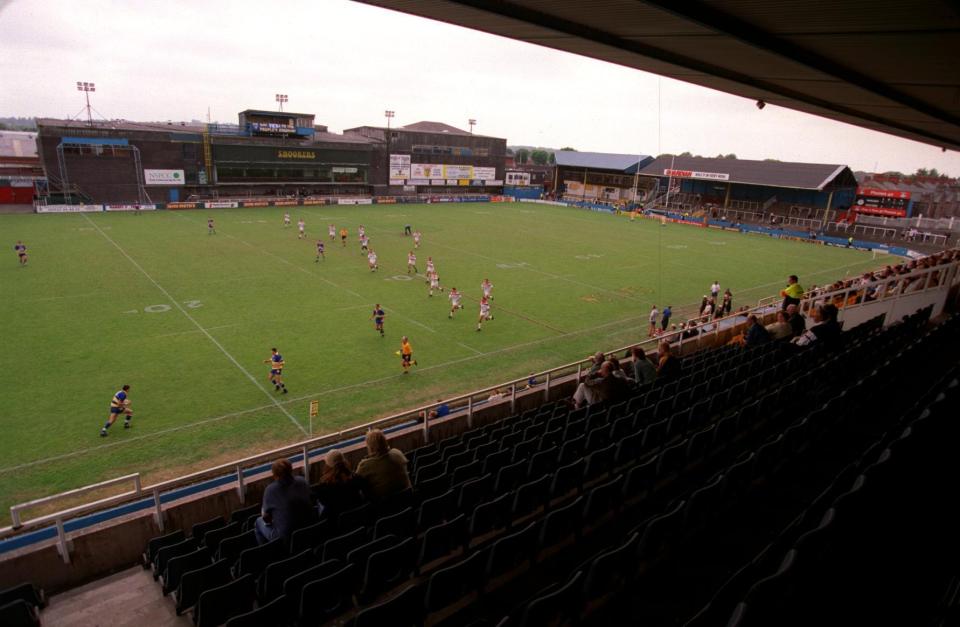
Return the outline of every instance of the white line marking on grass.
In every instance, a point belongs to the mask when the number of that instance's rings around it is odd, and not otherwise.
[[[98,225],[85,214],[81,214],[109,242],[142,274],[202,333],[267,397],[277,406],[304,435],[309,434],[295,417],[284,408],[260,383],[245,367],[241,364],[194,318],[190,315],[188,311],[135,260],[115,241],[102,231]]]
[[[196,333],[200,332],[197,330],[189,330],[185,331],[169,333],[152,336],[150,336],[146,339],[151,339],[169,337]],[[207,330],[210,331],[226,328],[232,327],[239,326],[239,323],[220,325],[212,327],[208,327]]]
[[[69,295],[42,297],[31,299],[18,300],[18,303],[23,303],[42,302],[66,299],[79,298],[105,294],[102,292],[89,292],[87,293]]]

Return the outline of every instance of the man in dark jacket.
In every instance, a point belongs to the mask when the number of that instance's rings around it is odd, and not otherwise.
[[[759,322],[756,316],[752,314],[747,317],[748,327],[744,339],[745,346],[750,347],[758,346],[769,342],[771,338],[769,332]]]

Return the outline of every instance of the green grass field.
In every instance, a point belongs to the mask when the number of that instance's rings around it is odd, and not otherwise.
[[[867,253],[656,222],[540,205],[429,205],[294,207],[290,214],[306,219],[308,240],[297,240],[296,227],[281,228],[282,208],[122,214],[0,216],[0,231],[8,255],[0,270],[0,322],[4,339],[0,365],[6,377],[0,392],[0,518],[9,521],[9,505],[139,470],[148,483],[302,439],[308,426],[308,401],[319,398],[321,410],[315,434],[366,421],[423,403],[577,359],[597,349],[618,347],[645,336],[645,319],[652,303],[690,312],[715,278],[733,291],[736,307],[779,291],[787,274],[796,273],[807,286],[880,264]],[[465,309],[449,321],[447,293],[429,299],[424,281],[406,276],[406,254],[413,242],[401,233],[406,222],[423,231],[425,241],[418,252],[420,271],[432,254],[443,285],[465,291]],[[130,383],[134,429],[115,425],[106,439],[98,437],[112,395],[123,383]],[[278,396],[268,384],[266,360],[273,345],[284,354],[289,395]],[[494,284],[494,321],[475,331],[480,281],[488,276]],[[355,234],[363,223],[380,258],[381,272],[369,273]],[[420,365],[404,378],[396,352],[401,334],[409,335]],[[376,334],[368,315],[375,301],[387,308],[386,339]],[[326,239],[329,222],[351,229],[347,248]],[[30,265],[20,269],[11,246],[20,238],[29,246]],[[327,260],[314,263],[314,243],[319,236],[327,242]],[[207,236],[206,216],[216,219],[218,235]]]

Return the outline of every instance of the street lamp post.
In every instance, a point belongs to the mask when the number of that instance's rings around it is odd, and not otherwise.
[[[81,91],[85,93],[87,114],[88,120],[88,125],[92,126],[92,120],[91,107],[89,97],[89,93],[95,91],[95,85],[93,82],[77,81],[76,84],[78,91]]]
[[[275,97],[276,102],[279,103],[279,108],[282,113],[283,111],[283,107],[284,103],[288,102],[288,95],[284,94],[276,94]]]
[[[468,120],[468,124],[470,128],[470,131],[469,131],[472,136],[473,132],[473,127],[477,124],[476,120],[472,118]]]

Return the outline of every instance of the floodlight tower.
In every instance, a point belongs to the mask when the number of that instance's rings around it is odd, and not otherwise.
[[[387,121],[387,129],[389,132],[390,128],[392,118],[395,116],[395,111],[391,110],[385,110],[384,115]]]
[[[89,93],[95,91],[95,84],[92,82],[76,81],[77,90],[85,93],[86,103],[86,108],[88,120],[88,125],[92,127],[92,117]]]
[[[283,112],[283,107],[284,103],[288,102],[288,95],[284,94],[276,94],[275,97],[276,102],[279,103],[279,107],[281,112]]]
[[[472,136],[473,132],[473,128],[476,124],[477,122],[476,120],[472,118],[468,120],[468,124],[470,128],[470,131],[469,131]]]

